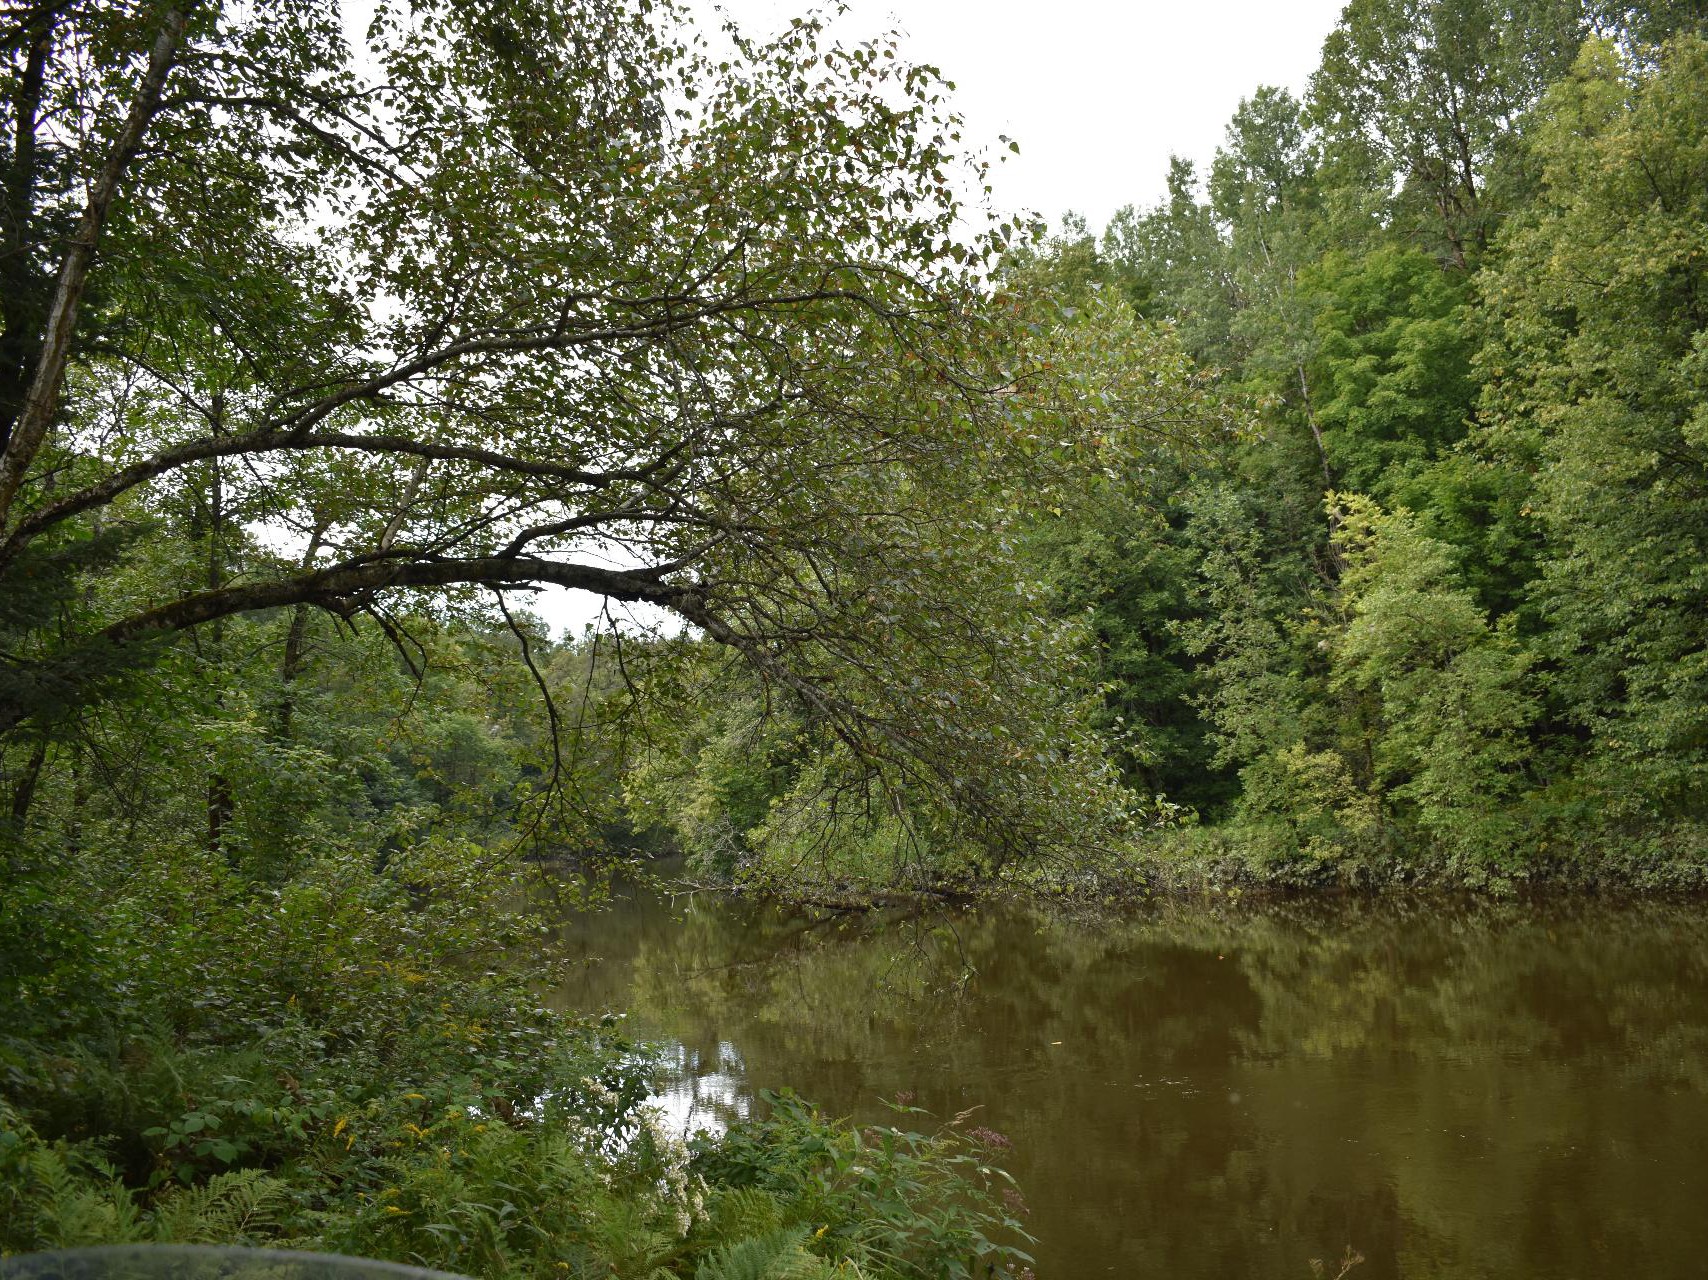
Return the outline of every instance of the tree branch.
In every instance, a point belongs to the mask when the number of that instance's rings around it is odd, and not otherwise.
[[[155,634],[184,630],[231,615],[303,604],[315,605],[340,614],[349,612],[363,596],[391,589],[429,589],[460,585],[518,586],[545,583],[578,589],[629,602],[646,602],[683,612],[684,606],[705,609],[693,587],[662,582],[664,568],[620,570],[532,557],[489,556],[463,559],[379,560],[340,564],[326,569],[268,582],[251,583],[191,595],[108,626],[101,634],[110,643],[123,646]]]
[[[512,474],[562,481],[597,490],[622,481],[643,481],[672,460],[679,448],[642,467],[599,472],[553,462],[515,457],[495,450],[418,440],[410,437],[344,433],[292,434],[273,426],[239,435],[201,438],[165,450],[122,469],[100,481],[26,516],[0,546],[0,569],[34,536],[74,515],[107,504],[134,486],[193,463],[226,456],[323,449],[347,449],[360,452],[400,454],[433,461],[464,461]]]

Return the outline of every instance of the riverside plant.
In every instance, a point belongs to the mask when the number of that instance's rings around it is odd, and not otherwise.
[[[275,887],[251,884],[196,849],[181,849],[148,876],[124,877],[88,896],[81,929],[52,969],[0,993],[0,1253],[133,1241],[276,1245],[395,1260],[483,1278],[735,1276],[768,1259],[794,1274],[953,1278],[1011,1272],[1024,1263],[1019,1222],[999,1199],[1008,1182],[977,1137],[952,1124],[928,1133],[856,1126],[821,1114],[786,1091],[767,1096],[768,1116],[686,1142],[645,1102],[651,1061],[608,1020],[545,1010],[531,993],[540,976],[513,960],[540,925],[510,908],[517,898],[484,858],[395,859],[383,870],[361,853],[329,852]]]

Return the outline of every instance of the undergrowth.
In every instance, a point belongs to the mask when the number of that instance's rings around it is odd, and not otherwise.
[[[327,854],[279,886],[253,885],[193,849],[162,856],[142,874],[121,864],[55,892],[78,894],[77,924],[39,951],[53,960],[0,981],[0,1253],[135,1241],[276,1245],[390,1259],[481,1277],[923,1277],[1009,1275],[1025,1265],[1020,1226],[1001,1205],[1002,1178],[976,1140],[951,1123],[930,1134],[854,1126],[822,1115],[788,1093],[770,1095],[768,1113],[721,1136],[684,1141],[645,1105],[651,1062],[613,1022],[549,1011],[531,993],[542,983],[536,921],[507,907],[524,896],[476,850],[443,845],[392,859],[383,871],[358,854]]]

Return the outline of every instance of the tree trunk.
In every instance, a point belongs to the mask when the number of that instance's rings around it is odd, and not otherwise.
[[[45,289],[31,268],[31,236],[33,230],[38,143],[38,117],[56,16],[50,10],[31,22],[24,33],[30,49],[17,92],[10,172],[0,213],[0,454],[10,441],[36,357]]]
[[[90,192],[85,209],[61,266],[39,354],[18,418],[0,454],[0,527],[4,527],[16,494],[45,438],[58,406],[60,390],[69,360],[81,300],[94,259],[96,245],[124,173],[160,104],[165,82],[174,63],[185,29],[187,5],[168,8],[152,48],[148,65],[125,122]]]
[[[222,462],[216,457],[211,464],[209,541],[206,585],[209,592],[218,592],[224,585],[223,556],[224,505]],[[210,854],[221,854],[234,809],[232,789],[229,779],[219,767],[216,759],[209,777],[206,800],[207,822],[207,846]],[[217,618],[210,622],[207,661],[216,682],[215,709],[223,709],[223,619]],[[216,392],[213,403],[213,426],[217,435],[223,416],[223,394]]]
[[[302,668],[309,610],[307,603],[298,603],[293,607],[280,669],[281,694],[278,709],[277,733],[280,740],[288,741],[292,738],[295,701],[294,684]],[[300,566],[306,571],[311,568],[330,521],[324,517],[318,517]]]
[[[45,760],[48,742],[45,736],[38,738],[14,789],[10,803],[10,813],[14,834],[21,835]]]

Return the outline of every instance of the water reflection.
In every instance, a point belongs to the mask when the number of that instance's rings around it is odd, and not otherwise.
[[[1369,1260],[1354,1276],[1566,1277],[1695,1274],[1708,1266],[1708,999],[1708,938],[1696,905],[1450,907],[1356,902],[1242,908],[1169,906],[1122,920],[1062,923],[1014,908],[936,916],[808,917],[703,895],[674,900],[629,890],[606,912],[565,922],[560,946],[585,962],[557,997],[570,1007],[629,1009],[636,1029],[674,1044],[666,1106],[683,1124],[712,1127],[744,1112],[756,1089],[788,1083],[831,1110],[876,1119],[899,1090],[941,1116],[978,1104],[980,1121],[1014,1140],[1011,1164],[1030,1201],[1042,1276],[1307,1277],[1310,1257],[1336,1258],[1351,1243]]]
[[[734,1122],[751,1116],[753,1100],[748,1087],[745,1066],[735,1045],[727,1040],[719,1043],[710,1061],[681,1041],[665,1040],[662,1045],[663,1077],[650,1103],[662,1112],[671,1129],[686,1136],[702,1130],[719,1134]]]

